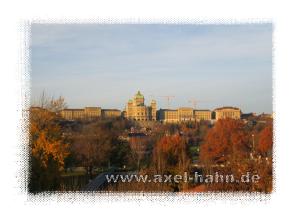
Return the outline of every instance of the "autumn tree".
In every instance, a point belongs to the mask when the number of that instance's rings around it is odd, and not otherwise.
[[[57,117],[55,113],[43,108],[39,107],[30,109],[29,134],[30,156],[30,173],[29,190],[32,192],[50,190],[57,190],[59,187],[60,177],[60,173],[64,166],[64,159],[69,155],[68,149],[68,145],[63,137],[61,128],[57,122]]]
[[[149,153],[150,143],[151,145],[151,139],[145,136],[140,137],[136,136],[138,137],[130,137],[128,141],[132,152],[135,158],[137,169],[140,170],[142,160],[146,159],[146,157]]]
[[[112,143],[113,135],[109,131],[104,129],[100,127],[99,128],[97,124],[93,123],[91,124],[87,124],[83,125],[82,129],[74,134],[70,137],[71,141],[71,146],[72,152],[76,157],[80,164],[85,167],[90,178],[92,178],[92,171],[94,167],[110,167],[110,154],[112,147]]]
[[[271,160],[261,158],[257,152],[254,135],[251,131],[245,129],[245,125],[241,120],[227,119],[223,119],[217,121],[213,128],[210,129],[207,134],[202,145],[200,145],[200,161],[204,166],[204,172],[211,175],[217,172],[224,175],[234,175],[235,178],[239,178],[248,172],[259,175],[260,179],[259,183],[216,183],[208,184],[208,190],[225,191],[260,191],[269,192],[272,188],[272,169]],[[259,134],[258,151],[265,154],[271,148],[272,138],[271,127],[268,126]]]
[[[179,174],[183,175],[189,168],[190,160],[188,154],[188,146],[187,139],[179,135],[173,135],[171,136],[165,136],[160,139],[156,144],[153,150],[153,163],[158,174]],[[175,189],[179,188],[177,184],[173,184]]]
[[[73,159],[69,164],[68,162],[69,167],[76,166],[81,166],[85,168],[90,179],[92,179],[94,175],[93,169],[99,168],[104,171],[111,168],[123,168],[124,166],[131,168],[134,164],[134,160],[136,160],[133,156],[131,148],[128,142],[126,141],[119,140],[119,137],[125,129],[129,129],[132,123],[126,120],[120,119],[111,120],[101,119],[96,120],[78,121],[75,127],[72,128],[66,127],[70,141],[71,156]]]
[[[251,149],[251,144],[249,141],[249,135],[245,132],[243,123],[241,120],[227,119],[222,119],[217,121],[214,127],[208,131],[205,138],[203,143],[200,147],[200,161],[207,164],[225,164],[229,162],[237,161],[242,157],[248,156]]]
[[[199,160],[204,166],[204,174],[214,175],[216,171],[217,173],[225,175],[234,175],[238,178],[244,172],[250,171],[252,166],[248,166],[250,165],[249,159],[251,148],[250,136],[245,132],[244,127],[244,123],[240,120],[228,119],[220,119],[215,123],[214,127],[208,131],[200,148]],[[251,187],[242,187],[242,184],[211,183],[213,184],[207,184],[209,190],[228,191],[241,190],[245,190]]]
[[[273,124],[268,124],[260,133],[259,135],[258,150],[261,155],[265,157],[269,154],[271,154],[272,150],[273,142]]]

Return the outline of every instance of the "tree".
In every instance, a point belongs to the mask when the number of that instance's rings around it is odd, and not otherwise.
[[[94,167],[110,167],[110,154],[112,150],[112,140],[114,137],[110,132],[110,131],[100,127],[95,123],[93,123],[84,125],[82,129],[76,133],[71,137],[71,142],[72,152],[83,166],[87,169],[88,174],[91,179],[92,177],[92,171]]]
[[[56,120],[56,115],[54,113],[42,108],[36,109],[30,109],[30,125],[29,129],[30,137],[29,135],[31,170],[30,174],[29,189],[31,192],[51,190],[56,190],[59,188],[60,172],[64,165],[64,159],[69,155],[68,149],[68,145],[62,135],[61,129]]]
[[[135,157],[136,163],[138,170],[140,170],[141,165],[141,161],[144,160],[149,153],[148,152],[151,140],[148,137],[144,136],[142,137],[131,137],[129,140],[129,144],[132,152]]]
[[[33,103],[33,106],[43,108],[41,109],[46,109],[52,112],[56,113],[66,108],[67,108],[67,104],[65,101],[64,97],[60,96],[57,99],[53,96],[50,97],[45,91],[44,89],[36,103]]]
[[[190,160],[188,156],[188,146],[187,139],[182,137],[179,135],[174,135],[170,136],[165,136],[160,139],[156,144],[153,150],[153,162],[157,173],[162,175],[163,174],[180,174],[182,175],[189,170]],[[174,190],[178,190],[178,184],[174,184]],[[183,183],[182,188],[186,188],[187,183]]]
[[[114,166],[123,168],[125,165],[126,169],[131,169],[135,166],[136,158],[131,148],[129,143],[126,141],[122,141],[114,139],[113,139],[111,152],[110,156],[111,164]]]
[[[231,162],[245,156],[249,155],[251,147],[249,140],[249,134],[246,133],[244,129],[244,125],[242,121],[238,120],[230,119],[221,119],[216,122],[215,126],[211,129],[207,133],[203,143],[200,147],[200,160],[205,163],[210,164],[218,164],[222,163]]]
[[[64,98],[61,96],[59,96],[58,99],[54,99],[54,97],[51,98],[50,104],[48,108],[51,111],[56,113],[59,112],[64,109],[67,108],[67,105]]]
[[[264,128],[259,134],[258,150],[259,152],[262,156],[266,156],[272,152],[273,140],[273,126],[274,125],[270,124]]]
[[[254,137],[252,137],[253,131],[249,131],[241,120],[227,119],[218,120],[213,128],[208,131],[202,145],[200,145],[200,160],[203,165],[204,163],[204,172],[210,175],[216,173],[224,175],[234,175],[235,178],[239,178],[248,172],[259,175],[260,179],[258,183],[217,183],[207,184],[207,190],[228,191],[257,191],[270,192],[272,189],[272,163],[271,159],[262,159],[253,147]],[[272,126],[268,126],[260,132],[260,142],[258,146],[258,151],[265,153],[271,149],[272,137]]]

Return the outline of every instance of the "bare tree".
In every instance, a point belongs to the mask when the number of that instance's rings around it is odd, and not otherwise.
[[[67,105],[64,98],[62,96],[58,96],[60,97],[56,99],[53,97],[51,98],[48,109],[49,110],[56,113],[68,107],[67,106]]]
[[[82,130],[72,136],[72,150],[75,155],[82,165],[86,168],[88,174],[92,179],[92,171],[94,167],[106,166],[107,164],[109,168],[111,146],[111,140],[112,138],[108,131],[106,131],[98,127],[94,124],[90,124],[84,126]]]
[[[65,101],[64,97],[60,96],[57,98],[56,98],[52,95],[51,97],[47,94],[45,90],[43,90],[37,102],[34,102],[33,105],[34,106],[49,110],[49,111],[57,113],[58,112],[66,108],[67,108],[67,104]]]

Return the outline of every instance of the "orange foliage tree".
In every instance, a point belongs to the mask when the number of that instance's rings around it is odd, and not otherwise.
[[[54,113],[42,108],[31,108],[30,111],[29,140],[30,148],[31,168],[29,186],[29,190],[35,192],[35,191],[52,190],[57,190],[59,187],[60,171],[64,166],[64,159],[69,155],[68,149],[68,145],[65,141],[62,135],[61,129],[56,121],[56,117],[55,113]]]
[[[188,171],[189,169],[190,160],[188,154],[188,146],[187,139],[179,135],[174,135],[170,136],[165,136],[160,139],[156,144],[153,150],[153,162],[156,173],[161,174],[159,175],[166,174],[179,174],[183,175],[185,171]],[[175,191],[182,188],[186,188],[187,183],[183,183],[181,188],[180,186],[179,184],[172,184]]]
[[[210,164],[222,164],[230,162],[241,158],[247,156],[251,148],[249,140],[249,135],[245,131],[243,122],[239,120],[229,119],[222,119],[217,121],[215,125],[207,134],[203,143],[200,148],[200,161]]]
[[[270,124],[264,128],[260,133],[259,136],[258,149],[259,153],[263,156],[267,156],[272,152],[273,142],[273,126],[274,125]]]
[[[200,145],[200,156],[199,154],[200,161],[204,166],[204,171],[210,175],[212,175],[216,173],[226,175],[233,175],[237,179],[249,172],[253,175],[259,175],[260,179],[257,183],[217,183],[207,184],[208,190],[227,191],[253,191],[270,192],[272,189],[272,164],[271,159],[266,159],[261,157],[262,154],[265,155],[272,149],[272,125],[268,125],[260,132],[257,146],[257,150],[255,147],[254,138],[251,131],[245,129],[245,125],[241,120],[227,119],[223,119],[217,121],[213,128],[209,130],[202,145]]]

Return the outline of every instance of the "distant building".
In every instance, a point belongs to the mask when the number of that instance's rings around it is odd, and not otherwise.
[[[158,114],[158,119],[163,122],[168,123],[175,123],[179,122],[178,113],[178,111],[177,110],[165,109],[161,109],[157,112]]]
[[[101,116],[101,108],[99,107],[86,107],[83,109],[65,109],[60,112],[62,118],[69,120],[85,119],[96,118],[100,118]]]
[[[212,119],[212,112],[209,110],[194,110],[194,117],[196,121],[206,120],[207,121]]]
[[[178,108],[177,113],[178,111],[178,119],[180,122],[185,121],[190,121],[194,120],[194,113],[193,108],[185,107],[180,107],[182,108]]]
[[[84,109],[66,109],[62,110],[60,114],[61,114],[61,117],[67,120],[72,120],[81,119],[85,118]]]
[[[188,121],[210,121],[212,118],[212,112],[209,110],[194,110],[193,108],[185,107],[181,107],[176,110],[168,109],[160,109],[158,112],[158,119],[163,122],[168,123],[174,123]]]
[[[256,113],[250,112],[252,113],[242,113],[241,115],[241,119],[246,119],[246,120],[254,118],[257,116]]]
[[[272,119],[273,117],[273,113],[271,114],[263,113],[259,115],[259,118],[262,119]]]
[[[241,110],[239,108],[233,107],[220,107],[222,108],[218,108],[214,110],[215,118],[216,120],[228,118],[236,119],[240,119],[241,117]]]
[[[209,121],[212,123],[220,119],[230,118],[235,119],[244,119],[244,121],[253,120],[254,117],[261,120],[273,118],[273,114],[262,114],[257,116],[255,113],[243,114],[239,108],[229,106],[217,108],[213,111],[207,110],[202,110],[194,109],[190,107],[180,107],[177,109],[163,109],[157,110],[157,105],[155,100],[151,100],[150,104],[149,106],[145,105],[145,99],[139,90],[134,96],[133,99],[129,99],[123,112],[117,109],[102,109],[99,107],[86,107],[82,109],[64,109],[59,112],[56,112],[56,114],[60,114],[63,119],[70,120],[88,119],[99,118],[110,118],[125,117],[125,118],[143,122],[139,123],[145,125],[154,124],[154,122],[149,122],[158,120],[162,122],[169,123],[175,123],[187,121]],[[31,110],[40,110],[43,108],[37,107],[30,107]]]
[[[101,108],[99,107],[85,107],[84,111],[86,118],[96,118],[101,116]]]
[[[121,111],[117,109],[102,109],[101,116],[102,114],[102,118],[114,118],[121,117]]]
[[[60,112],[62,118],[69,120],[87,119],[102,118],[113,118],[120,117],[121,115],[121,111],[117,109],[102,109],[99,107],[86,107],[83,109],[65,109]]]
[[[144,103],[145,100],[143,95],[142,95],[140,91],[138,91],[134,98],[129,100],[126,106],[125,111],[125,116],[126,118],[135,120],[140,121],[147,121],[151,120],[155,121],[156,119],[156,101],[152,100],[150,106],[146,106]]]

